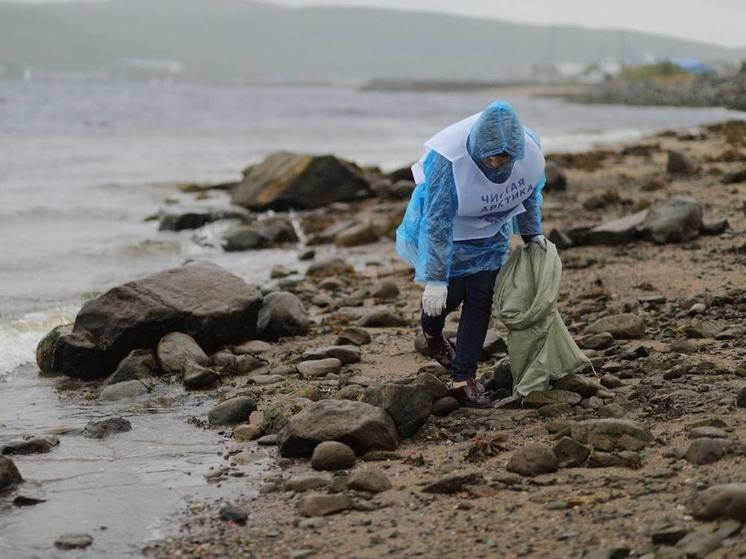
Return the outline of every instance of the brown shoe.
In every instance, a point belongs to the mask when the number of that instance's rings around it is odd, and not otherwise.
[[[468,378],[463,386],[448,389],[449,395],[457,399],[462,406],[476,408],[488,408],[492,407],[492,402],[485,392],[483,387],[473,378]]]
[[[436,336],[431,336],[423,332],[427,345],[430,356],[443,366],[450,369],[455,356],[455,351],[449,342],[443,334]]]

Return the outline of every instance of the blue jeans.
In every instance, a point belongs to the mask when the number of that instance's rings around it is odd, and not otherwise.
[[[422,312],[421,321],[423,331],[429,336],[438,336],[443,332],[446,316],[464,303],[458,327],[456,349],[451,373],[454,380],[462,380],[475,377],[478,363],[490,321],[495,281],[499,270],[479,272],[475,274],[450,279],[448,283],[448,294],[444,311],[438,317],[430,317]]]

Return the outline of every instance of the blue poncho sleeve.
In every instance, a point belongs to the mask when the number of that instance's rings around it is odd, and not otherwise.
[[[453,223],[458,209],[458,200],[452,166],[449,161],[434,151],[430,151],[423,164],[425,180],[415,188],[401,225],[397,231],[397,252],[415,267],[415,281],[422,283],[447,283],[453,258]]]
[[[533,235],[542,234],[543,230],[541,207],[543,200],[543,189],[547,178],[543,174],[530,197],[523,202],[523,206],[527,210],[515,217],[513,228],[514,232],[521,235]],[[534,131],[525,126],[525,131],[536,144],[541,148],[540,138]]]

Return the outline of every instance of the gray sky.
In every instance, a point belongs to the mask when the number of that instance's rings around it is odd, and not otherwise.
[[[347,5],[359,5],[444,12],[541,24],[562,23],[577,24],[591,27],[624,28],[664,34],[734,47],[746,47],[746,0],[275,0],[275,2],[295,6],[322,4]]]
[[[263,0],[293,6],[317,5],[321,4],[350,6],[361,5],[401,9],[434,11],[541,24],[563,23],[583,25],[588,27],[621,28],[652,32],[733,47],[746,47],[746,0]],[[66,0],[14,0],[27,2],[70,1]]]

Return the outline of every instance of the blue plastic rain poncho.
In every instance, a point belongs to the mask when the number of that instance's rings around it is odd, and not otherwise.
[[[453,160],[431,148],[421,162],[418,184],[413,193],[402,223],[397,230],[397,252],[415,268],[415,281],[422,283],[447,283],[450,278],[501,268],[509,256],[510,237],[514,229],[521,235],[533,235],[543,233],[540,209],[545,178],[542,155],[538,178],[532,181],[530,195],[516,206],[492,211],[498,204],[490,204],[497,195],[480,195],[482,200],[488,201],[483,209],[484,215],[461,216],[460,197],[464,197],[471,184],[457,184]],[[468,155],[484,177],[494,184],[494,190],[508,190],[509,185],[523,184],[515,163],[524,159],[528,148],[540,154],[539,138],[534,132],[523,126],[511,105],[501,100],[491,104],[479,115],[461,122],[470,126],[465,143]],[[499,154],[508,154],[510,158],[506,164],[495,170],[486,167],[481,160]],[[466,239],[463,230],[469,231],[469,224],[482,224],[493,225],[497,230],[487,229],[489,236],[476,232]],[[454,224],[457,220],[460,228],[458,240],[454,240]],[[525,208],[525,212],[520,213],[511,219],[512,215]]]

